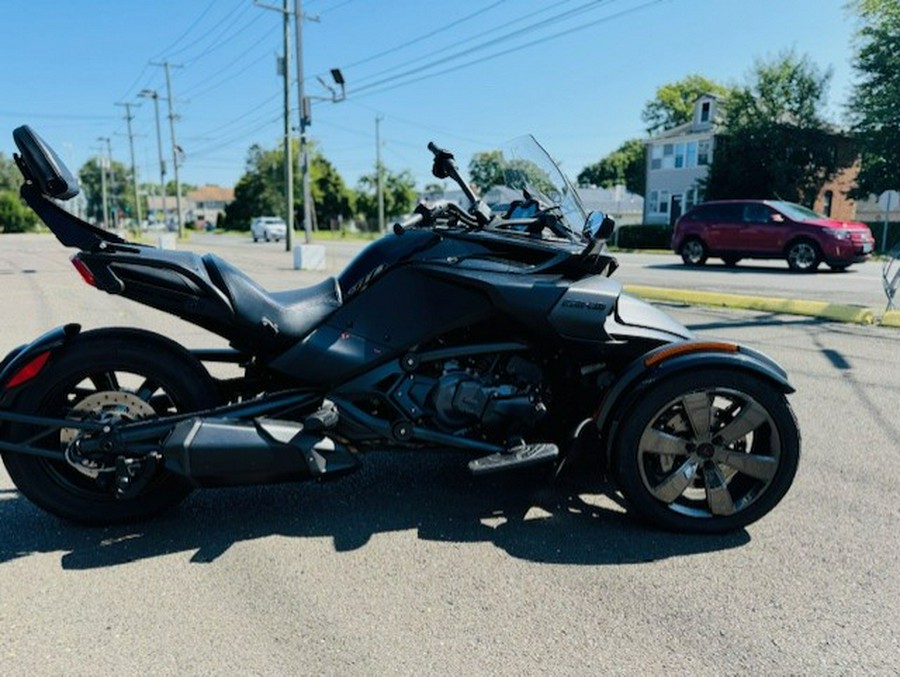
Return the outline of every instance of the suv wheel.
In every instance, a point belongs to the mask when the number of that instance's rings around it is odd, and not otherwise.
[[[682,245],[680,254],[685,265],[694,266],[698,266],[703,265],[706,261],[708,256],[706,247],[702,241],[696,238],[691,238],[684,242]]]
[[[799,272],[812,272],[817,269],[821,261],[821,256],[818,247],[815,243],[808,240],[800,240],[791,244],[786,253],[786,259],[790,269]]]

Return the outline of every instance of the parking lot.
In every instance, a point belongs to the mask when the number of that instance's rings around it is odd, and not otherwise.
[[[5,674],[35,675],[152,674],[686,674],[894,674],[900,647],[900,542],[897,537],[900,491],[893,475],[900,437],[899,330],[823,322],[809,317],[669,306],[664,309],[704,336],[742,341],[784,364],[797,391],[791,398],[803,435],[801,466],[792,491],[770,515],[745,530],[717,537],[690,537],[651,530],[633,521],[606,484],[548,483],[540,471],[472,479],[461,455],[384,453],[367,457],[361,472],[336,482],[197,492],[179,509],[145,525],[99,529],[76,528],[44,514],[18,495],[4,471],[0,472],[0,645]],[[49,236],[4,236],[0,250],[2,352],[61,323],[144,326],[196,347],[222,344],[181,321],[87,287],[67,261],[67,251]],[[273,290],[309,283],[318,274],[293,271],[282,245],[211,239],[204,234],[190,247],[213,248]],[[657,285],[656,276],[694,286],[692,273],[658,258],[622,264],[623,281]],[[853,272],[807,276],[832,298],[877,271],[866,265]],[[784,272],[699,272],[715,286],[756,274],[788,292],[801,282]],[[356,253],[350,245],[336,246],[332,267]]]

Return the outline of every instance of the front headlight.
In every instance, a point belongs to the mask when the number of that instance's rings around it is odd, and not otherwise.
[[[851,234],[849,230],[839,229],[832,229],[830,228],[826,231],[833,237],[840,240],[851,240]]]

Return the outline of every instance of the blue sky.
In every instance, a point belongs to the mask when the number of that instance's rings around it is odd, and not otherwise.
[[[375,118],[380,115],[383,161],[392,171],[411,169],[421,186],[429,181],[430,157],[424,147],[430,139],[454,151],[463,166],[471,154],[523,133],[534,133],[573,176],[629,138],[644,135],[640,112],[659,86],[696,72],[725,83],[742,83],[755,61],[791,49],[834,71],[828,100],[831,119],[841,124],[853,76],[851,65],[855,21],[842,0],[335,0],[303,0],[303,11],[319,20],[304,22],[304,62],[308,95],[326,94],[314,78],[340,66],[347,82],[347,100],[338,104],[314,102],[311,136],[351,186],[375,165]],[[129,163],[123,102],[143,103],[134,110],[135,153],[141,181],[159,180],[153,102],[136,96],[145,87],[165,93],[164,69],[148,63],[166,59],[181,67],[172,69],[178,140],[186,155],[181,171],[182,182],[232,185],[241,176],[250,144],[275,147],[281,138],[282,84],[274,69],[282,38],[280,14],[254,6],[250,0],[1,0],[0,12],[3,40],[0,85],[0,153],[13,153],[12,128],[28,123],[50,142],[75,172],[110,137],[114,160]],[[168,121],[163,117],[163,145],[170,165]]]

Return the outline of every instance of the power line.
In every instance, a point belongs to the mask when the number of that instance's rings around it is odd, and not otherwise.
[[[355,93],[358,94],[369,89],[372,89],[396,79],[412,75],[442,64],[488,48],[503,42],[517,38],[534,29],[539,29],[576,16],[606,4],[610,4],[617,0],[589,0],[591,1],[539,22],[533,23],[450,55],[411,69],[390,77],[356,88]]]
[[[229,138],[222,140],[217,140],[214,144],[192,151],[191,157],[203,157],[205,153],[223,148],[246,138],[274,123],[280,121],[282,118],[281,112],[275,116],[268,119],[261,124],[253,128]]]
[[[665,0],[651,0],[645,3],[579,26],[568,29],[486,56],[438,71],[428,73],[422,76],[391,85],[372,91],[367,91],[373,89],[374,85],[365,87],[366,92],[361,95],[366,96],[383,93],[391,90],[469,67],[503,56],[576,32],[592,27],[663,2]],[[352,96],[360,96],[358,89]]]
[[[343,66],[342,69],[349,69],[359,65],[365,64],[414,45],[433,36],[446,31],[451,28],[493,9],[507,0],[498,0],[492,4],[489,5],[441,27],[412,40],[407,40],[400,44],[382,51],[370,56]],[[562,0],[566,2],[571,0]]]
[[[216,3],[217,0],[211,0],[207,6],[195,20],[177,39],[151,59],[154,60],[166,55],[167,52],[172,49],[185,37],[190,33],[205,16]]]
[[[247,23],[239,25],[233,33],[229,35],[225,35],[219,39],[212,45],[196,56],[187,58],[188,65],[193,64],[199,60],[220,49],[236,38],[244,35],[246,30],[262,18],[263,14],[257,14],[254,18]],[[229,27],[223,30],[223,33],[233,27],[241,17],[239,15],[232,23]]]
[[[413,59],[409,59],[404,62],[364,76],[355,78],[356,83],[365,82],[432,57],[438,54],[443,53],[515,25],[534,17],[545,13],[565,4],[572,2],[572,0],[558,0],[556,2],[520,16],[506,20],[501,24],[492,27],[465,38],[455,38],[451,44],[438,48],[431,48],[427,53]],[[593,0],[590,4],[606,0]],[[546,21],[553,21],[552,17]],[[481,44],[491,44],[487,42]]]
[[[166,55],[170,58],[190,49],[194,47],[211,35],[215,33],[220,26],[242,8],[244,10],[237,16],[239,17],[246,13],[252,6],[252,4],[246,4],[244,0],[240,0],[235,7],[199,37],[195,39],[193,43]]]
[[[232,80],[264,59],[269,57],[268,47],[264,45],[267,51],[254,59],[245,63],[243,67],[239,70],[228,74],[211,84],[209,82],[203,83],[198,83],[192,86],[187,87],[184,93],[187,96],[201,96],[211,91]],[[219,69],[220,74],[225,71],[239,61],[256,48],[260,46],[260,42],[256,42],[232,61]],[[196,89],[201,86],[203,89]]]

